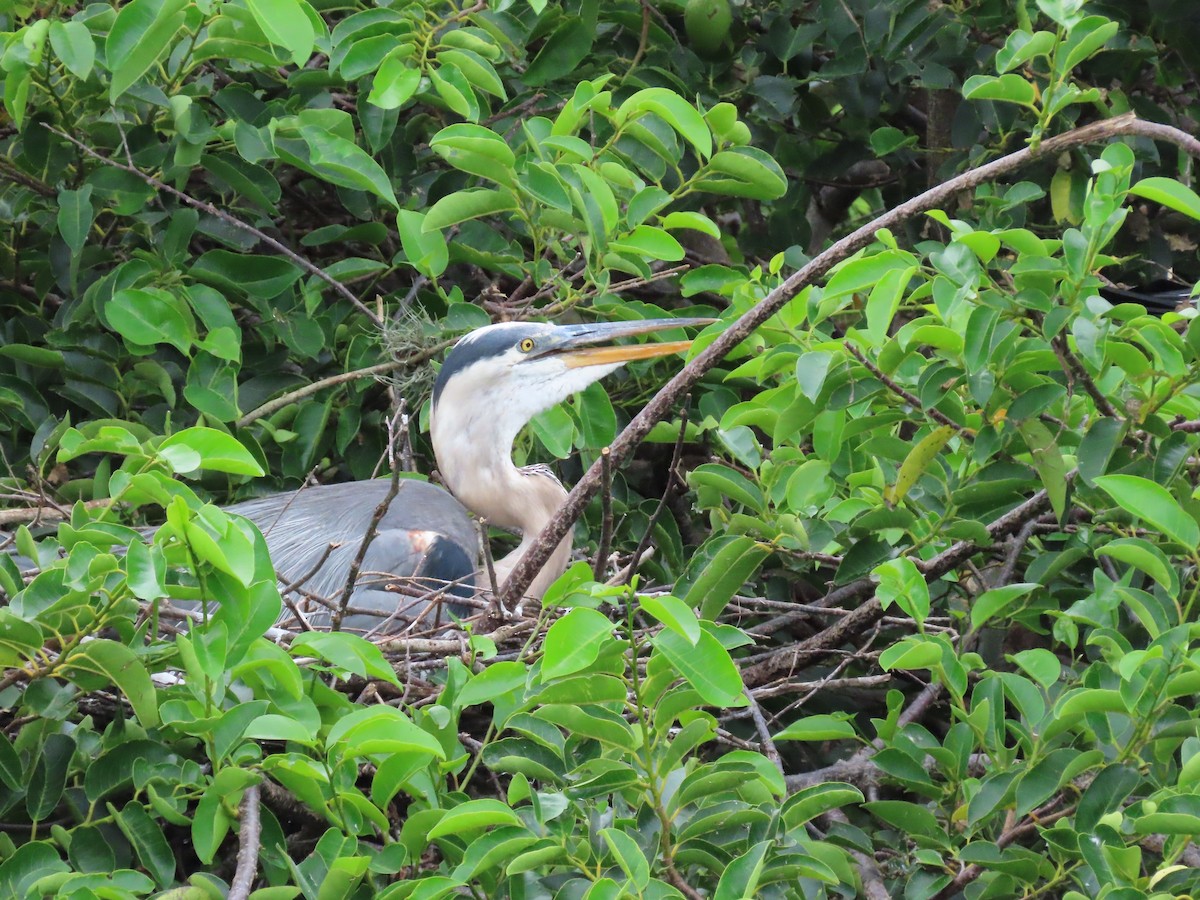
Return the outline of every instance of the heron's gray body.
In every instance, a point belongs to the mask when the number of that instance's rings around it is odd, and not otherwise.
[[[563,326],[533,323],[502,323],[475,330],[458,342],[445,361],[434,388],[430,435],[439,469],[450,491],[419,480],[403,479],[362,559],[341,627],[367,634],[394,634],[412,626],[446,624],[449,612],[467,612],[459,602],[487,585],[479,575],[479,532],[467,508],[492,524],[521,534],[519,547],[493,564],[497,585],[503,582],[568,495],[556,478],[543,466],[516,467],[511,460],[512,441],[528,420],[633,359],[645,359],[685,350],[690,341],[656,344],[611,345],[612,340],[664,329],[709,324],[707,319],[668,319]],[[263,533],[281,584],[321,599],[304,603],[308,624],[319,627],[333,623],[329,604],[339,604],[376,510],[391,490],[388,479],[317,486],[238,503],[226,509],[252,521]],[[537,598],[566,569],[572,540],[564,538],[529,586],[526,595]]]
[[[467,509],[445,490],[422,480],[403,478],[362,560],[342,628],[362,633],[392,633],[412,623],[429,625],[449,619],[437,605],[420,615],[442,591],[441,602],[458,615],[465,611],[454,599],[473,596],[479,535]],[[249,518],[263,534],[283,587],[304,579],[296,588],[335,604],[341,601],[350,571],[378,507],[390,493],[391,480],[374,480],[307,487],[298,491],[266,496],[227,507],[227,511]],[[306,617],[312,626],[327,627],[333,615],[328,607],[317,602]],[[426,591],[428,598],[412,596]]]

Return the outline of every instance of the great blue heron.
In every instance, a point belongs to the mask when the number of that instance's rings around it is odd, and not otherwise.
[[[483,327],[461,338],[447,357],[434,386],[430,433],[437,466],[450,492],[427,482],[403,478],[360,565],[363,576],[349,599],[352,609],[374,611],[347,615],[341,626],[358,632],[393,633],[406,627],[428,607],[428,601],[387,589],[387,579],[414,579],[416,584],[451,586],[449,600],[486,587],[487,577],[480,578],[479,534],[468,510],[486,519],[489,524],[521,534],[520,546],[494,564],[496,583],[500,585],[568,493],[545,465],[518,467],[511,460],[512,442],[528,420],[630,361],[656,357],[686,350],[691,341],[617,345],[615,339],[668,329],[707,324],[712,320],[680,318],[614,323],[567,325],[504,323]],[[303,585],[312,594],[338,600],[378,505],[390,493],[389,479],[322,485],[239,503],[227,508],[253,521],[263,533],[279,576],[285,582],[306,576],[324,559]],[[567,567],[572,541],[564,538],[527,592],[538,598]],[[309,617],[311,625],[328,625],[331,612],[322,606]]]

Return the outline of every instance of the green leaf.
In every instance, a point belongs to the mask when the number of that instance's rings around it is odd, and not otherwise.
[[[410,63],[408,58],[411,54],[407,52],[401,53],[399,48],[385,58],[374,75],[372,89],[367,98],[368,102],[382,109],[388,110],[400,108],[414,95],[420,84],[421,78],[421,70]]]
[[[615,828],[603,828],[600,834],[617,863],[638,892],[644,891],[650,880],[650,867],[645,855],[636,841],[623,831]]]
[[[693,185],[694,190],[762,200],[777,199],[786,193],[788,185],[787,179],[778,163],[765,152],[753,147],[738,147],[716,153],[708,162]]]
[[[105,676],[125,694],[142,725],[148,728],[156,726],[159,721],[157,701],[157,695],[145,666],[128,646],[108,639],[98,638],[82,644],[66,661],[68,673],[72,670],[80,670]]]
[[[7,735],[0,731],[0,781],[11,790],[16,790],[24,785],[25,773],[21,759]]]
[[[644,113],[652,113],[663,119],[682,137],[691,144],[702,159],[708,159],[712,154],[712,142],[711,133],[701,113],[691,104],[674,92],[665,88],[646,88],[631,95],[617,110],[614,119],[615,125],[620,126]]]
[[[669,213],[663,217],[661,224],[663,228],[670,230],[687,229],[698,231],[718,240],[722,237],[719,227],[706,215],[690,211],[679,211]]]
[[[848,720],[848,713],[839,715],[814,715],[804,717],[790,724],[782,731],[773,736],[775,740],[821,741],[853,739],[858,737],[854,727]]]
[[[654,646],[680,675],[684,677],[707,704],[721,708],[739,707],[746,704],[741,676],[729,653],[709,631],[703,629],[699,641],[694,644],[674,630],[663,630],[653,638]]]
[[[428,832],[427,838],[431,841],[444,836],[472,832],[498,825],[521,825],[522,821],[513,810],[499,800],[485,798],[467,801],[448,811]]]
[[[31,819],[39,821],[48,817],[58,806],[64,791],[69,767],[76,750],[76,740],[68,734],[54,733],[48,735],[34,760],[31,769],[25,797],[25,807]]]
[[[165,888],[173,882],[176,870],[175,856],[158,821],[149,814],[142,805],[135,800],[130,800],[119,813],[111,803],[107,805],[117,824],[136,852],[142,864],[160,886]]]
[[[404,255],[410,264],[420,272],[430,278],[436,278],[444,272],[450,261],[446,241],[440,230],[426,231],[424,227],[425,215],[419,212],[408,210],[400,210],[397,214],[397,226]]]
[[[858,788],[846,783],[836,782],[826,782],[804,788],[794,794],[784,803],[780,813],[782,819],[790,829],[798,828],[815,818],[830,810],[853,804],[861,803],[865,798]]]
[[[353,142],[315,125],[303,125],[299,132],[311,151],[311,162],[319,173],[332,175],[336,183],[372,193],[395,208],[399,207],[386,172],[369,154]]]
[[[1008,607],[1019,598],[1026,596],[1041,586],[1036,583],[1017,583],[996,588],[986,591],[975,599],[971,607],[971,618],[972,628],[977,630]]]
[[[445,759],[445,752],[437,740],[412,722],[403,712],[390,706],[379,704],[356,710],[342,717],[331,728],[325,742],[326,750],[341,746],[346,756],[360,757],[373,754],[423,752],[432,758]]]
[[[209,427],[197,426],[173,434],[159,444],[159,451],[177,447],[187,448],[198,456],[197,469],[260,477],[265,474],[253,455],[235,438],[228,434]]]
[[[524,663],[515,660],[495,663],[488,666],[484,671],[474,675],[460,691],[455,699],[456,705],[464,707],[490,702],[499,697],[525,685],[528,675],[528,669]]]
[[[1200,195],[1190,188],[1173,179],[1155,176],[1143,179],[1132,186],[1129,192],[1134,195],[1140,196],[1196,219],[1200,220]]]
[[[77,191],[59,191],[59,233],[76,257],[88,241],[88,235],[95,212],[91,207],[91,185],[85,185]]]
[[[1077,22],[1072,26],[1056,61],[1058,71],[1062,73],[1069,72],[1080,63],[1096,54],[1119,29],[1119,23],[1102,16],[1089,16]]]
[[[89,76],[94,65],[95,53],[95,46],[91,32],[84,23],[75,21],[64,22],[52,21],[49,30],[49,39],[54,52],[68,70],[79,79],[84,80]]]
[[[721,496],[742,504],[759,513],[765,510],[765,499],[761,489],[748,478],[730,467],[714,463],[705,463],[688,473],[687,480],[693,488],[711,488]]]
[[[1059,521],[1063,521],[1066,513],[1067,491],[1068,484],[1067,467],[1057,443],[1052,433],[1040,420],[1031,417],[1018,422],[1018,428],[1031,453],[1035,468],[1050,500],[1052,510]]]
[[[1096,551],[1098,555],[1107,556],[1133,566],[1145,573],[1167,590],[1169,596],[1177,596],[1180,588],[1178,573],[1164,552],[1155,545],[1139,538],[1121,538],[1110,542]]]
[[[1008,35],[1004,46],[996,55],[995,63],[997,71],[1002,74],[1021,66],[1038,56],[1049,58],[1057,41],[1056,35],[1048,31],[1039,31],[1031,34],[1029,31],[1019,30]]]
[[[342,632],[323,632],[309,631],[294,636],[290,645],[293,656],[315,654],[350,673],[364,677],[384,680],[398,687],[402,686],[392,666],[387,662],[378,646],[356,635]]]
[[[581,607],[570,610],[549,628],[543,645],[542,680],[561,677],[587,668],[597,659],[602,648],[612,640],[613,623],[599,611]]]
[[[256,22],[271,42],[286,49],[296,66],[303,66],[312,52],[316,35],[311,21],[305,9],[305,0],[245,0]]]
[[[143,289],[126,289],[116,292],[104,308],[105,314],[113,328],[130,343],[147,346],[163,343],[171,344],[182,353],[187,354],[195,339],[195,328],[190,312],[184,303],[169,292],[158,288]]]
[[[493,215],[518,208],[515,198],[506,190],[484,189],[483,188],[456,192],[440,199],[425,214],[423,229],[429,231],[438,230],[464,221]]]
[[[1131,475],[1107,475],[1094,478],[1095,482],[1119,505],[1133,516],[1151,525],[1163,534],[1178,542],[1190,551],[1200,546],[1200,526],[1164,487],[1145,478]]]
[[[613,250],[629,252],[659,260],[672,262],[682,260],[685,254],[682,245],[665,230],[645,225],[638,225],[632,232],[612,242],[610,246]]]
[[[641,609],[669,628],[678,633],[694,645],[700,640],[702,629],[693,609],[679,599],[669,594],[657,595],[637,596]]]
[[[1007,102],[1033,107],[1037,96],[1034,85],[1021,75],[1011,73],[998,76],[975,75],[967,79],[962,88],[963,98],[970,100],[989,100]]]
[[[758,569],[770,553],[768,548],[745,535],[720,536],[706,543],[689,568],[698,567],[698,572],[682,599],[685,604],[700,611],[701,618],[712,620],[718,616],[733,596]]]
[[[876,595],[885,610],[895,603],[921,626],[929,615],[931,602],[928,584],[914,562],[906,557],[898,557],[881,563],[873,571],[873,576],[879,580]]]
[[[764,840],[757,843],[743,854],[729,863],[721,874],[717,887],[713,895],[713,900],[741,900],[757,896],[759,884],[762,877],[767,850],[772,846],[772,841]]]
[[[187,0],[131,0],[121,6],[106,39],[105,48],[106,63],[112,75],[109,92],[109,101],[114,102],[146,72],[159,58],[170,50],[176,35],[186,19]]]

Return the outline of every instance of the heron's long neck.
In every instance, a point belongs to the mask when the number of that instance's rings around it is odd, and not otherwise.
[[[450,490],[466,507],[495,526],[520,532],[522,540],[516,549],[494,564],[497,584],[502,585],[525,552],[567,497],[567,492],[551,474],[536,467],[520,469],[511,460],[513,434],[500,433],[503,428],[488,428],[486,423],[475,422],[470,430],[471,441],[441,440],[435,419],[433,437],[439,471]],[[551,583],[565,571],[571,551],[571,538],[569,534],[556,548],[526,592],[528,596],[540,598]],[[487,575],[478,581],[486,588]]]

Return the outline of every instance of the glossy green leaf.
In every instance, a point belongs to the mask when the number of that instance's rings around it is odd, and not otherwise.
[[[259,27],[272,43],[286,49],[295,65],[302,66],[312,53],[316,35],[309,17],[305,9],[306,0],[245,0]]]
[[[854,728],[847,718],[833,715],[811,715],[798,719],[773,736],[775,740],[821,741],[855,739],[857,735]]]
[[[154,727],[159,722],[157,695],[145,666],[128,646],[106,639],[98,638],[82,644],[66,661],[68,671],[79,670],[103,675],[119,688],[128,700],[139,720],[146,727]]]
[[[1032,83],[1020,75],[1011,73],[997,76],[973,75],[963,85],[963,98],[970,100],[988,100],[1008,102],[1032,107],[1037,97],[1036,91]]]
[[[173,41],[186,19],[187,0],[131,0],[121,6],[105,42],[105,53],[107,66],[112,75],[109,91],[110,100],[114,102],[132,86],[157,60],[171,49]]]
[[[1119,505],[1132,515],[1152,526],[1166,536],[1193,550],[1200,546],[1200,524],[1184,510],[1171,494],[1159,484],[1142,477],[1130,475],[1108,475],[1095,478],[1095,482]]]
[[[707,629],[702,631],[699,641],[694,644],[685,637],[672,630],[662,630],[653,640],[654,646],[680,675],[684,677],[708,704],[721,708],[739,707],[746,704],[740,674],[728,652]]]
[[[77,21],[55,21],[50,23],[49,39],[55,54],[72,74],[81,79],[86,79],[93,69],[95,57],[95,46],[92,35],[86,25]]]
[[[472,219],[481,218],[516,209],[518,202],[508,190],[480,189],[471,189],[450,194],[436,202],[425,214],[423,229],[428,231],[440,229]]]
[[[612,640],[613,623],[605,616],[596,610],[581,607],[568,610],[566,614],[552,625],[548,631],[543,646],[542,675],[544,679],[557,678],[582,670],[595,662],[602,648]]]
[[[706,545],[693,560],[692,566],[696,574],[682,599],[685,604],[700,611],[701,619],[715,619],[737,592],[761,565],[771,551],[745,534],[720,538]]]
[[[126,289],[115,293],[105,308],[105,313],[113,327],[127,340],[134,344],[149,346],[162,343],[170,344],[183,353],[188,353],[196,336],[193,320],[186,306],[173,294],[158,288],[143,289]]]
[[[475,831],[499,825],[521,825],[521,819],[505,804],[495,799],[478,799],[467,801],[461,805],[449,810],[428,833],[428,839],[431,841],[443,836]]]
[[[1173,179],[1158,176],[1154,176],[1140,180],[1130,188],[1130,193],[1147,199],[1189,216],[1200,221],[1200,195],[1185,185]]]

